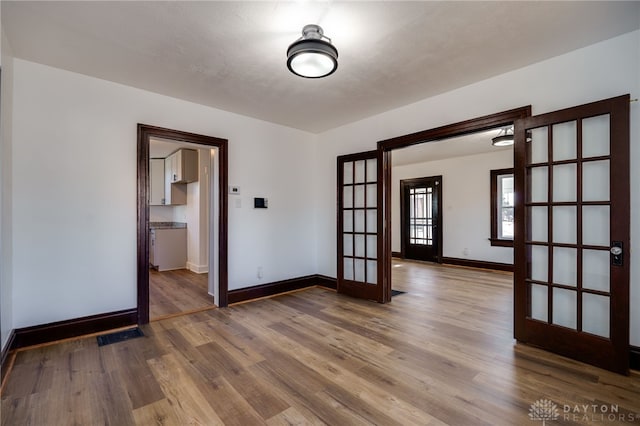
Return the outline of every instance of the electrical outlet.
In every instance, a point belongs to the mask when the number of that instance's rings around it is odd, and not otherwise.
[[[262,279],[263,277],[263,269],[260,265],[258,268],[257,266],[257,277],[258,279]]]
[[[464,248],[463,250],[463,254],[464,256],[468,256],[469,252],[469,249],[468,248]]]

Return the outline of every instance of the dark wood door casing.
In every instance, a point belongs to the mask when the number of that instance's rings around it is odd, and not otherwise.
[[[138,324],[145,324],[149,322],[149,252],[148,248],[149,220],[149,139],[153,137],[210,146],[218,149],[219,178],[218,183],[218,203],[219,207],[218,234],[219,266],[218,270],[219,298],[216,302],[219,307],[226,307],[228,303],[228,202],[227,186],[228,182],[228,141],[224,139],[174,130],[142,124],[138,124],[137,131],[137,295]]]
[[[400,180],[400,206],[401,224],[400,228],[401,240],[401,253],[403,258],[418,260],[435,261],[433,262],[442,263],[443,238],[442,215],[443,211],[442,206],[442,176],[434,176],[430,177],[425,177]],[[418,251],[425,252],[413,257],[411,247],[409,234],[410,228],[407,220],[409,212],[407,210],[408,196],[407,192],[409,188],[414,187],[419,185],[426,186],[430,186],[434,188],[434,221],[433,246]]]

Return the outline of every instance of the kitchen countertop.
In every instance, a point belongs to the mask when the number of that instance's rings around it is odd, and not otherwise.
[[[149,228],[152,229],[177,229],[186,228],[187,224],[186,223],[178,222],[150,222],[149,224]]]

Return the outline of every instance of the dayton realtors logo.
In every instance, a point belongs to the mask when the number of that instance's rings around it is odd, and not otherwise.
[[[557,420],[560,414],[557,405],[551,401],[546,399],[538,399],[535,403],[531,404],[529,415],[530,419],[534,421],[542,421],[542,425],[545,426],[547,421],[552,421]]]
[[[547,422],[559,420],[574,422],[590,422],[605,423],[610,422],[627,423],[640,422],[640,414],[627,412],[621,413],[617,404],[579,404],[571,405],[565,404],[560,407],[550,400],[546,399],[540,399],[531,405],[529,411],[529,418],[533,421],[542,421],[542,425],[546,426]]]
[[[617,404],[578,404],[574,405],[564,405],[562,416],[565,421],[584,422],[599,422],[603,423],[607,422],[630,423],[640,421],[640,415],[636,413],[621,413]]]

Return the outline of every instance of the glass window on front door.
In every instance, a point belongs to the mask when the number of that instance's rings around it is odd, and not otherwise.
[[[433,214],[432,216],[433,190],[431,187],[418,187],[411,188],[409,193],[410,199],[409,214],[410,212],[410,244],[421,245],[433,245]]]

